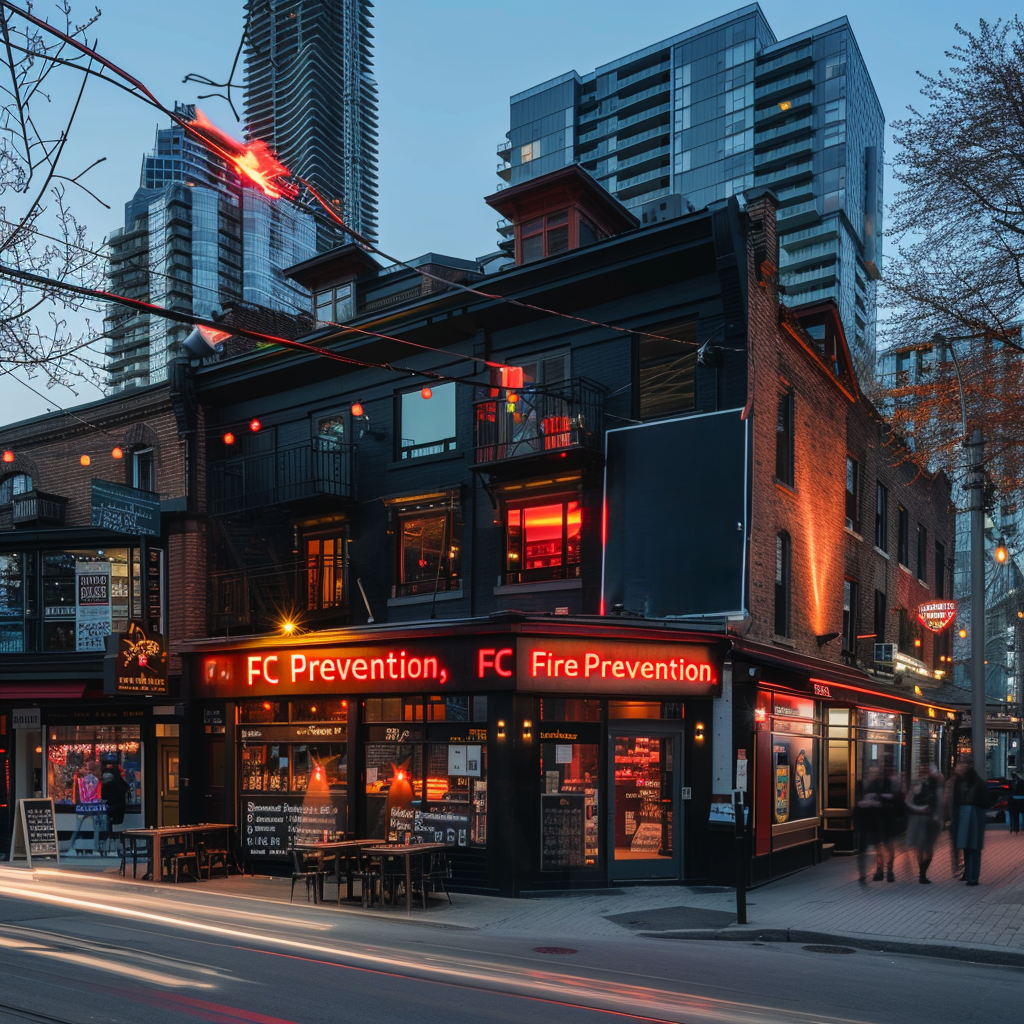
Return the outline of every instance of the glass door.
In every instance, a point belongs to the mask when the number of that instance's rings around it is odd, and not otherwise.
[[[610,880],[658,878],[681,878],[680,805],[682,780],[681,731],[638,726],[629,728],[615,727],[610,731],[609,752],[610,789],[613,794],[609,830]]]

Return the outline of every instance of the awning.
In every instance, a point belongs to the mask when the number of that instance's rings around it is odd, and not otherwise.
[[[0,682],[0,701],[31,701],[81,698],[84,694],[86,684],[82,682],[59,682],[35,684],[27,684],[23,682]]]

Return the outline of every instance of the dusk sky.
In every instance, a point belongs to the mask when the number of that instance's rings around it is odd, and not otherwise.
[[[520,0],[514,4],[483,0],[380,0],[375,9],[375,68],[380,94],[380,245],[386,251],[405,259],[430,251],[471,258],[495,249],[497,216],[481,199],[496,188],[496,147],[508,128],[509,95],[574,68],[583,75],[597,66],[742,6],[734,0],[711,0],[698,6],[658,0],[629,5],[609,0]],[[932,72],[950,65],[943,53],[957,42],[956,21],[973,30],[982,16],[994,19],[1014,12],[985,0],[980,5],[922,0],[800,3],[766,0],[761,6],[779,39],[847,14],[890,123],[920,98],[916,70]],[[218,78],[227,73],[241,34],[243,0],[177,0],[173,5],[147,0],[103,0],[102,17],[94,30],[102,53],[143,80],[164,103],[193,102],[203,90],[181,80],[190,71]],[[87,106],[77,123],[66,155],[65,173],[75,173],[99,157],[107,158],[86,180],[111,209],[107,211],[83,195],[76,208],[96,244],[123,221],[123,206],[138,186],[141,157],[153,146],[156,112],[114,88],[93,80],[86,91]],[[0,378],[4,423],[101,397],[93,386],[50,390],[43,399],[9,377]],[[198,102],[219,126],[240,135],[227,104],[218,99]],[[46,15],[51,3],[39,2],[35,12]],[[80,18],[87,8],[79,2],[74,9]],[[894,148],[887,144],[887,164]]]

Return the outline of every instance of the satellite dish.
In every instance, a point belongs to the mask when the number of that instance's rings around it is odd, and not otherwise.
[[[223,351],[223,341],[230,336],[230,333],[201,325],[197,325],[182,343],[184,348],[191,356],[201,359],[216,355],[220,355]]]

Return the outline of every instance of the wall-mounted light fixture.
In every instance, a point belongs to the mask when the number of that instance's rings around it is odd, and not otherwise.
[[[838,638],[841,634],[838,632],[823,633],[825,634],[816,635],[816,641],[818,646],[820,647]]]
[[[767,708],[763,707],[756,707],[754,710],[754,719],[755,723],[765,723],[767,720]]]
[[[532,721],[528,719],[523,721],[523,740],[529,740],[532,738]]]
[[[705,737],[705,727],[703,723],[695,723],[695,730],[694,734],[695,740],[702,742]]]
[[[506,733],[505,720],[497,720],[497,738],[501,740],[505,739]]]

